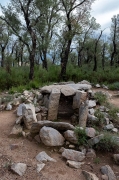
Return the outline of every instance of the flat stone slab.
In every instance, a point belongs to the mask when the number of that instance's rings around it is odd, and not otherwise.
[[[68,84],[66,85],[72,87],[76,90],[88,90],[92,88],[92,86],[88,84]]]
[[[23,163],[14,163],[13,165],[12,163],[11,169],[13,172],[21,176],[23,176],[27,168],[27,165]]]
[[[66,85],[61,88],[61,93],[65,95],[63,96],[71,96],[75,94],[76,92],[77,91],[73,88],[69,86]]]
[[[68,123],[62,122],[54,122],[46,120],[42,121],[38,121],[37,123],[33,123],[30,131],[32,133],[37,133],[35,134],[39,133],[40,129],[44,126],[49,127],[51,127],[55,129],[61,131],[59,130],[64,131],[69,130],[73,130],[76,128],[74,126]]]
[[[56,160],[47,155],[45,151],[43,151],[39,153],[36,157],[36,159],[40,162],[48,162],[46,161],[56,162]]]
[[[84,153],[77,151],[69,149],[64,149],[63,154],[62,152],[62,156],[68,160],[77,161],[78,162],[83,161],[85,157]]]

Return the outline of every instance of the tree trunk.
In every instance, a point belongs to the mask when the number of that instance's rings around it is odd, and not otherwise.
[[[5,47],[3,46],[0,48],[2,49],[1,54],[1,67],[4,67],[4,55]]]

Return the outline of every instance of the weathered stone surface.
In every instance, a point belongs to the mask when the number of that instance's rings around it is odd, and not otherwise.
[[[54,89],[53,88],[49,98],[48,113],[48,120],[53,120],[57,119],[58,110],[59,104],[60,94],[60,90],[55,88]]]
[[[91,85],[91,83],[86,80],[82,80],[81,82],[78,82],[78,84],[86,84]]]
[[[93,158],[97,157],[96,156],[96,154],[94,150],[92,149],[88,149],[87,154],[86,152],[86,157]]]
[[[64,131],[69,130],[73,130],[76,128],[74,126],[68,123],[62,122],[53,122],[46,120],[42,121],[40,121],[36,123],[33,123],[30,131],[32,133],[37,133],[35,134],[39,133],[40,129],[44,126],[49,127],[55,128],[53,129]]]
[[[66,164],[70,166],[68,167],[76,168],[77,169],[81,168],[81,165],[85,163],[83,162],[79,162],[68,160],[67,160]]]
[[[39,143],[41,143],[41,141],[39,135],[37,135],[33,138]]]
[[[9,103],[8,102],[6,109],[8,111],[12,110],[12,105]]]
[[[102,176],[102,180],[108,180],[108,176],[106,175],[102,175],[101,178]]]
[[[21,176],[23,176],[27,168],[27,165],[23,163],[14,163],[13,165],[12,163],[11,169],[13,172]]]
[[[99,119],[95,116],[90,114],[88,114],[87,119],[89,121],[94,121],[94,122],[98,120]]]
[[[66,85],[61,88],[61,93],[65,95],[63,96],[71,96],[75,94],[76,92],[77,91],[73,88]]]
[[[87,180],[99,180],[99,179],[95,174],[82,170],[84,171],[82,171],[86,179]]]
[[[26,106],[25,105],[24,103],[22,104],[20,104],[17,109],[17,116],[22,116],[23,115],[22,111],[22,107]]]
[[[96,101],[94,100],[89,100],[88,108],[91,108],[96,107]]]
[[[87,84],[66,84],[71,87],[72,87],[76,90],[88,90],[92,88],[92,86]]]
[[[90,110],[89,108],[89,114],[94,115],[95,111],[92,107]]]
[[[101,134],[97,136],[95,136],[95,137],[88,140],[88,144],[92,146],[98,143],[104,136],[105,135]]]
[[[83,161],[85,157],[84,153],[77,151],[69,149],[64,149],[63,154],[62,152],[62,156],[68,160],[77,161],[78,162]]]
[[[100,88],[101,87],[100,84],[96,84],[95,87]]]
[[[9,137],[16,137],[22,134],[22,130],[23,130],[22,126],[18,124],[18,125],[15,124],[12,129],[9,135]]]
[[[115,162],[115,163],[119,165],[119,154],[115,154],[114,153],[113,158]]]
[[[37,113],[37,116],[36,114],[37,121],[41,121],[42,119],[41,113]]]
[[[64,136],[66,140],[74,144],[77,144],[77,138],[74,132],[75,131],[70,130],[66,130],[68,131],[64,132]]]
[[[40,162],[48,162],[46,161],[56,162],[56,160],[47,155],[45,151],[43,151],[39,153],[36,157],[36,159]]]
[[[79,110],[79,126],[85,128],[86,127],[88,112],[88,101],[83,102],[85,103],[81,103]]]
[[[104,129],[107,130],[111,130],[115,127],[114,126],[113,124],[109,124],[105,126]]]
[[[102,166],[101,169],[102,174],[106,174],[108,176],[108,180],[116,180],[116,177],[113,171],[109,165],[104,165],[106,166]]]
[[[85,130],[87,136],[93,138],[91,137],[95,137],[96,133],[96,130],[94,128],[90,128],[90,126],[88,129],[88,126]]]
[[[40,89],[40,92],[43,93],[51,93],[52,89],[54,89],[55,88],[60,90],[61,88],[61,86],[59,85],[48,85],[50,86],[45,86]]]
[[[17,118],[15,122],[17,124],[21,124],[23,121],[23,116],[21,116]]]
[[[75,109],[79,108],[80,104],[85,101],[86,101],[87,97],[87,92],[76,90],[76,93],[74,97],[73,98],[73,107],[72,105],[73,109]]]
[[[37,173],[39,173],[45,166],[45,164],[43,163],[39,163],[41,164],[37,164]]]
[[[50,127],[48,127],[44,126],[40,131],[40,137],[43,143],[47,146],[62,146],[64,143],[64,138],[57,130]]]

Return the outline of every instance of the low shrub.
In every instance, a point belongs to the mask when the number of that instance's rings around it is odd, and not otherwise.
[[[96,144],[95,149],[103,152],[112,152],[119,151],[119,144],[117,144],[116,137],[113,137],[111,133],[105,133],[103,139],[100,140],[99,143]]]
[[[95,99],[99,105],[104,105],[107,101],[107,97],[103,92],[99,91],[100,92],[96,92],[94,96]]]
[[[88,141],[87,136],[85,130],[86,129],[83,129],[77,126],[74,131],[78,140],[78,144],[79,146],[84,145],[84,146],[87,145],[87,139]]]

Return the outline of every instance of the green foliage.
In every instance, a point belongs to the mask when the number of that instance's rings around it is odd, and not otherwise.
[[[95,125],[101,127],[103,126],[104,120],[104,114],[102,112],[101,113],[99,109],[96,109],[95,113],[94,114],[98,119],[99,120],[95,122]]]
[[[99,143],[96,144],[95,149],[96,149],[103,152],[112,152],[119,151],[119,146],[116,141],[116,138],[113,137],[111,133],[105,133],[103,139],[100,140]]]
[[[117,113],[119,113],[119,108],[116,107],[110,104],[108,106],[109,110],[108,114],[109,114],[110,119],[116,119],[114,120],[118,119]]]
[[[106,103],[107,101],[107,97],[104,93],[100,91],[101,92],[96,92],[94,96],[94,97],[99,105],[102,105]]]
[[[108,86],[110,90],[119,90],[119,82],[115,82],[108,85]]]
[[[100,158],[98,157],[97,156],[94,160],[95,165],[96,164],[100,164]]]
[[[84,146],[87,145],[87,136],[85,132],[85,129],[83,129],[77,126],[74,131],[78,140],[78,144],[79,146],[84,145]]]

